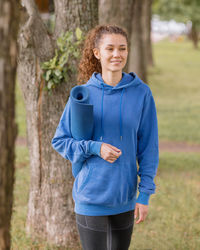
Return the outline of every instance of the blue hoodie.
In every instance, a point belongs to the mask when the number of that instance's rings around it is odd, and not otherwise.
[[[83,162],[82,168],[74,180],[72,194],[75,205],[74,211],[79,214],[92,216],[109,215],[121,213],[135,209],[136,202],[141,204],[148,205],[151,194],[155,193],[155,188],[154,177],[156,176],[159,159],[158,128],[156,108],[150,87],[146,84],[133,72],[128,73],[122,72],[122,78],[116,86],[112,86],[105,83],[102,78],[100,73],[94,72],[86,84],[82,84],[90,91],[90,102],[93,106],[94,124],[94,130],[92,140],[74,140],[70,131],[70,96],[67,102],[54,136],[52,140],[52,146],[60,155],[72,163]],[[110,163],[101,158],[100,151],[103,142],[110,144],[120,149],[122,153],[118,159],[114,162]],[[139,195],[137,199],[137,187],[139,191]],[[138,176],[141,178],[138,186]]]

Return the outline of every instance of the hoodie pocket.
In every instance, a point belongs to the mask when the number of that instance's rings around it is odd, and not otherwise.
[[[76,185],[76,188],[77,192],[81,192],[81,191],[84,187],[89,179],[89,177],[91,173],[91,169],[87,164],[87,160],[86,160],[83,165],[80,171],[77,176],[75,181]]]
[[[82,170],[77,179],[76,190],[77,197],[78,201],[85,204],[102,205],[110,207],[126,204],[128,202],[133,199],[136,194],[137,186],[137,170],[136,166],[121,161],[118,158],[115,163],[109,163],[100,158],[96,156],[89,159],[86,165]]]

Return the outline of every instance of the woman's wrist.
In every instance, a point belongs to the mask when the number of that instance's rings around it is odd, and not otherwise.
[[[144,193],[145,192],[140,192],[136,201],[136,203],[139,203],[144,205],[148,205],[149,204],[150,194]]]

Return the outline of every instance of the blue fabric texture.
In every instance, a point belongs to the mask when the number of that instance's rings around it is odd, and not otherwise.
[[[89,90],[89,99],[88,104],[93,105],[93,119],[94,125],[91,139],[76,140],[72,135],[70,126],[72,99],[69,97],[52,141],[53,148],[64,158],[70,160],[72,164],[82,162],[82,167],[74,180],[72,194],[75,205],[74,211],[79,214],[95,216],[102,215],[109,215],[121,213],[135,209],[136,202],[144,205],[148,205],[150,196],[155,193],[156,186],[154,181],[157,171],[159,160],[158,125],[156,108],[154,99],[150,87],[145,83],[133,72],[128,73],[122,72],[122,77],[119,83],[115,86],[108,85],[104,82],[100,73],[94,72],[88,82],[82,85]],[[101,158],[100,152],[102,143],[107,143],[119,148],[122,152],[121,156],[112,164]],[[140,195],[137,198],[137,189]],[[138,177],[140,178],[139,184]]]

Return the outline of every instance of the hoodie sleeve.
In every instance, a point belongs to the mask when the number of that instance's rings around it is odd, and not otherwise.
[[[71,133],[70,126],[70,96],[63,112],[53,138],[51,142],[53,148],[64,158],[70,161],[72,164],[84,161],[92,155],[96,155],[100,156],[100,150],[102,142],[95,141],[91,140],[80,140],[80,141],[73,138]]]
[[[139,189],[139,195],[137,199],[137,203],[142,203],[140,204],[148,205],[150,196],[151,194],[155,193],[156,186],[154,182],[154,178],[156,175],[159,161],[158,130],[158,125],[156,108],[154,99],[150,90],[145,99],[142,113],[139,127],[138,132],[137,141],[138,139],[137,152],[137,158],[139,167],[138,174],[139,178],[140,176],[140,181],[138,189]]]

